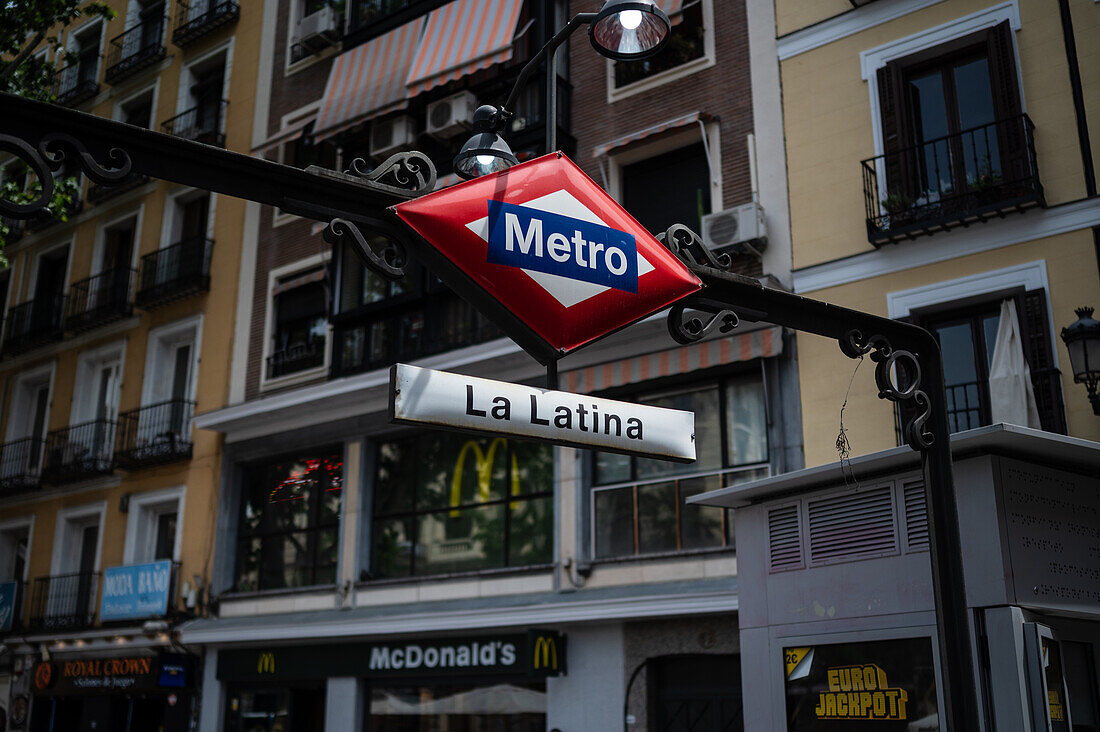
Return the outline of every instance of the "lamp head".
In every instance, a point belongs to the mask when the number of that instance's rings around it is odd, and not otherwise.
[[[454,159],[454,171],[461,177],[468,180],[487,174],[502,171],[518,163],[518,159],[498,133],[503,126],[506,112],[491,105],[483,105],[475,111],[472,124],[473,134]]]
[[[651,0],[608,0],[589,26],[590,41],[597,52],[612,59],[628,61],[644,59],[658,52],[668,40],[671,32],[671,23],[667,15]]]
[[[1082,307],[1074,310],[1079,319],[1061,331],[1061,337],[1066,345],[1069,354],[1075,382],[1079,383],[1091,381],[1096,382],[1100,377],[1100,323],[1092,317],[1093,307]]]

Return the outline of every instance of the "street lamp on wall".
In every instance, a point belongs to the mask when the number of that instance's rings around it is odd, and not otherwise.
[[[534,68],[545,60],[547,64],[546,152],[556,149],[556,52],[568,37],[582,25],[589,25],[589,38],[596,51],[611,59],[629,61],[647,58],[658,52],[668,40],[671,30],[671,21],[653,0],[608,0],[598,13],[578,13],[536,53],[522,69],[506,101],[502,106],[484,105],[475,112],[473,123],[473,135],[463,146],[454,160],[454,170],[462,178],[469,179],[508,168],[519,161],[499,134],[513,115],[515,102]]]
[[[1090,306],[1074,309],[1079,319],[1061,331],[1061,337],[1068,350],[1075,383],[1084,383],[1095,415],[1100,415],[1100,396],[1097,392],[1097,386],[1100,381],[1100,323],[1092,317],[1094,309]]]

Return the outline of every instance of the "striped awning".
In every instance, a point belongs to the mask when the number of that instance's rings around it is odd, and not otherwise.
[[[512,45],[523,0],[456,0],[431,12],[428,18],[424,34],[409,72],[406,84],[410,97],[420,93],[511,58],[513,50]]]
[[[703,115],[698,111],[654,125],[620,137],[608,142],[593,147],[593,157],[598,158],[611,151],[652,136],[670,130],[691,125],[703,119]]]
[[[702,342],[682,347],[565,372],[562,375],[563,390],[575,393],[589,393],[657,378],[677,375],[711,367],[779,355],[782,351],[782,327],[774,326],[763,329]]]
[[[404,84],[416,52],[424,18],[412,21],[349,51],[337,57],[329,75],[315,127],[315,134],[321,136],[332,135],[353,125],[404,106],[408,97]]]

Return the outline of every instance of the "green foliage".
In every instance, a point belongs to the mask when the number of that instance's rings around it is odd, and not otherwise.
[[[54,101],[54,82],[59,66],[65,63],[62,30],[78,19],[97,16],[110,20],[117,14],[102,2],[82,3],[78,0],[7,0],[0,4],[0,91],[48,102]],[[42,191],[41,182],[21,164],[14,164],[3,171],[0,197],[19,203],[26,203],[36,199]],[[78,194],[79,185],[76,177],[57,178],[53,196],[46,211],[64,222]],[[13,237],[10,222],[0,220],[0,263],[7,264],[3,253]],[[51,51],[47,56],[50,60],[35,59],[32,54],[45,48]]]

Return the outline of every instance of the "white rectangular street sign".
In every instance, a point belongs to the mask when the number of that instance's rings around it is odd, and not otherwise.
[[[429,425],[478,432],[503,434],[536,441],[667,459],[679,462],[692,462],[696,458],[694,413],[690,412],[610,400],[421,368],[397,363],[391,369],[391,419],[397,422]]]

